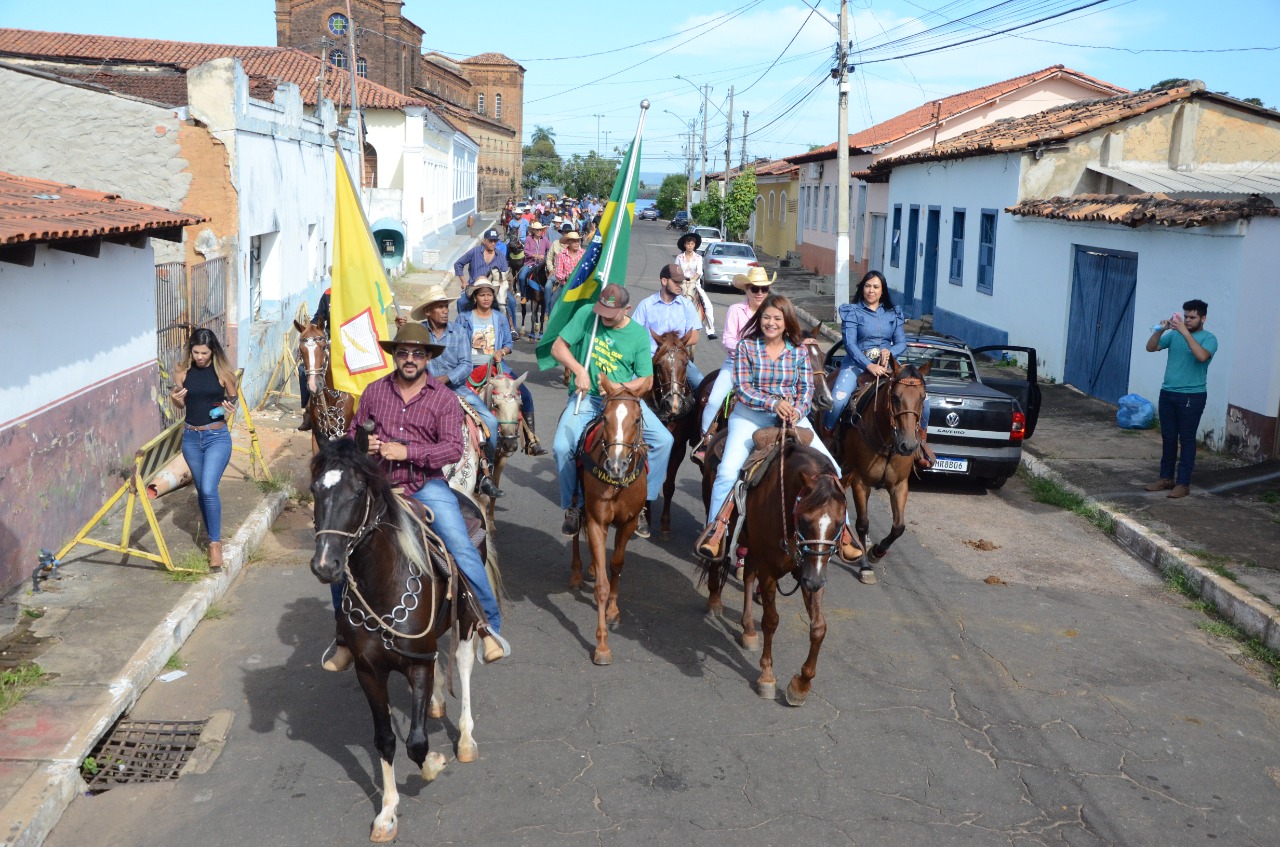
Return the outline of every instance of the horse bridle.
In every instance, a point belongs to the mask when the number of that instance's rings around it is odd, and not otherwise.
[[[629,472],[636,464],[646,445],[643,439],[643,417],[641,416],[638,426],[638,437],[636,441],[630,442],[621,442],[604,440],[598,443],[606,454],[610,447],[622,447],[628,451],[626,466]],[[621,395],[610,399],[630,402],[641,403],[641,398],[631,395]],[[603,410],[600,416],[603,417]]]
[[[830,541],[807,538],[801,535],[797,513],[800,502],[811,488],[807,487],[798,492],[789,513],[791,521],[792,531],[788,534],[786,524],[788,514],[785,489],[785,462],[786,434],[789,427],[794,431],[795,427],[783,419],[779,439],[779,483],[781,507],[784,518],[784,536],[778,541],[784,553],[788,554],[795,564],[797,577],[795,586],[788,592],[778,589],[783,596],[791,596],[799,587],[798,569],[803,558],[829,557],[834,554],[838,546],[839,530],[835,539]],[[842,487],[839,478],[834,472],[826,471],[818,477],[829,476],[835,480],[838,487]]]
[[[679,418],[690,411],[689,407],[693,398],[692,393],[688,388],[687,374],[682,380],[669,382],[663,381],[660,388],[656,385],[655,398],[656,412],[660,420],[667,421]],[[669,348],[664,356],[668,361],[668,365],[674,372],[676,348]],[[678,400],[677,412],[667,412],[668,402],[673,398]]]
[[[310,347],[322,346],[324,354],[323,363],[316,369],[308,368],[304,368],[304,374],[309,377],[314,376],[320,377],[325,375],[328,369],[330,356],[330,350],[327,338],[313,336],[300,339],[300,342],[303,346]]]

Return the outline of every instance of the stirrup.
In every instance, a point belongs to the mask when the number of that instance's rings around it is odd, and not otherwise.
[[[480,645],[477,651],[479,660],[483,664],[491,664],[503,658],[510,656],[512,652],[511,644],[500,635],[486,629],[482,636]]]
[[[341,672],[350,668],[354,661],[354,657],[351,651],[347,646],[338,644],[335,638],[322,654],[322,667],[325,671],[336,672]]]

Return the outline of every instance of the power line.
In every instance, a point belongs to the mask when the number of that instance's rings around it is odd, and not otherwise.
[[[756,79],[745,88],[737,93],[740,95],[744,94],[762,80],[777,64],[798,37],[813,16],[816,10],[811,7],[811,10],[792,37],[773,61]]]

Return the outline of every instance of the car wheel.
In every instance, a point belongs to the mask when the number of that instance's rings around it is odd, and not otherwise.
[[[981,484],[986,488],[990,490],[997,490],[1003,487],[1009,478],[1006,476],[1004,477],[985,477],[980,479]]]

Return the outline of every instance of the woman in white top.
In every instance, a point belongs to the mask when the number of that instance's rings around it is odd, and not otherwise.
[[[693,231],[680,236],[677,242],[678,248],[681,252],[675,257],[675,262],[681,269],[684,274],[683,293],[693,301],[695,306],[700,308],[708,338],[713,339],[717,338],[714,327],[714,313],[712,303],[700,284],[703,273],[703,257],[695,251],[701,244],[701,236]]]
[[[745,292],[744,300],[729,307],[725,316],[724,331],[721,338],[726,356],[711,390],[701,420],[702,443],[694,450],[693,459],[700,464],[705,456],[707,433],[733,387],[733,377],[736,351],[743,329],[767,297],[776,274],[771,278],[763,267],[752,267],[747,275],[737,274],[733,280],[734,287]]]

